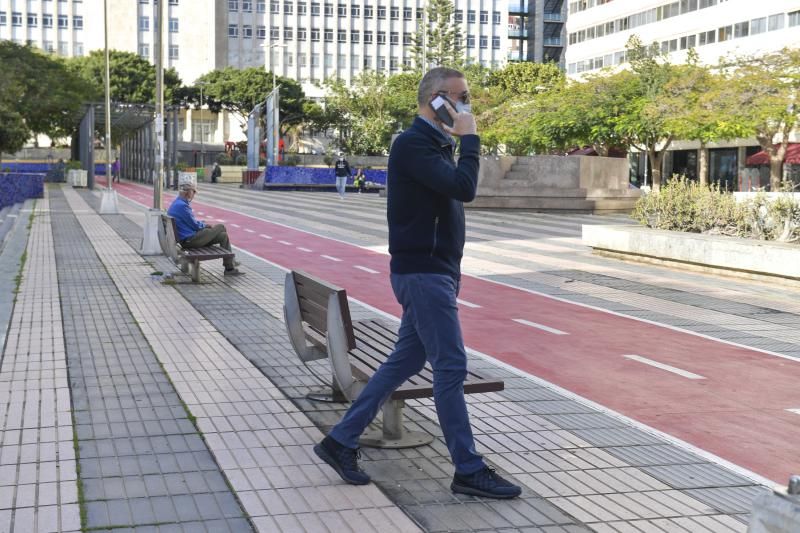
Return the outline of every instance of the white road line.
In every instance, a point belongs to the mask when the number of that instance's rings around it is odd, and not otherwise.
[[[321,257],[329,260],[337,262],[341,262],[343,260],[332,256],[325,255],[321,255]]]
[[[674,373],[683,377],[694,380],[703,380],[707,378],[669,365],[668,365],[651,360],[638,355],[629,354],[623,355],[623,357],[645,364],[670,372]]]
[[[216,220],[221,223],[225,223],[226,221],[224,219],[218,218]],[[214,217],[209,217],[212,218]]]
[[[259,236],[265,239],[272,239],[272,237],[264,234],[259,234]]]
[[[250,233],[255,233],[254,230],[247,228],[245,228],[244,231]]]
[[[354,265],[354,268],[373,274],[377,274],[380,272],[360,265]]]
[[[791,412],[795,414],[796,414],[800,415],[800,408],[796,409],[786,409],[786,411]]]
[[[231,226],[236,228],[240,228],[240,226],[238,224],[232,223]]]
[[[305,252],[311,252],[314,251],[303,247],[297,247],[298,250]]]
[[[458,303],[466,307],[473,308],[481,308],[482,306],[461,299],[457,299],[457,303]]]
[[[563,331],[540,324],[526,320],[522,319],[511,319],[515,322],[528,326],[546,331],[553,334],[560,335],[568,335],[568,333]]]
[[[205,213],[203,212],[198,212],[198,215],[205,215]],[[143,198],[143,196],[140,196],[140,198]]]
[[[278,241],[278,242],[284,245],[291,246],[292,244],[292,243],[287,241],[281,240]]]

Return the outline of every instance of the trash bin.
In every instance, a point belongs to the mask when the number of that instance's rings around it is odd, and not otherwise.
[[[242,170],[242,185],[245,186],[253,185],[262,173],[262,171],[258,170]]]

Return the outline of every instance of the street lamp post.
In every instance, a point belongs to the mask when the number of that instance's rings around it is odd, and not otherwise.
[[[205,153],[204,146],[204,114],[203,107],[204,103],[203,96],[203,88],[208,82],[200,81],[196,83],[200,88],[200,132],[201,154],[201,168],[205,169],[205,164],[204,157]]]
[[[106,164],[106,173],[107,187],[103,193],[100,212],[102,214],[118,214],[118,205],[115,191],[113,191],[113,178],[111,170],[112,166],[111,157],[111,116],[110,93],[110,55],[108,43],[108,0],[104,0],[104,47],[105,69],[105,140]]]
[[[276,77],[275,66],[272,61],[271,52],[272,48],[287,48],[285,43],[274,43],[260,45],[264,48],[265,54],[265,70],[269,71],[269,67],[272,66],[272,92],[274,95],[273,102],[277,102],[279,95],[279,89],[276,83]],[[273,164],[276,164],[277,158],[277,147],[271,146],[267,148],[273,152]],[[274,144],[278,143],[279,131],[279,120],[274,121],[278,127],[278,131],[274,139]],[[267,132],[265,127],[265,139],[269,139],[269,132]]]

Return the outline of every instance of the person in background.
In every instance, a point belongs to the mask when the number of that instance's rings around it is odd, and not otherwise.
[[[366,182],[364,173],[362,168],[358,168],[354,177],[354,185],[357,189],[360,195],[365,189],[365,184]]]
[[[344,156],[343,152],[339,152],[335,166],[336,188],[339,194],[341,199],[343,199],[345,195],[346,183],[347,178],[351,176],[351,169],[347,161]]]
[[[117,157],[111,166],[112,177],[112,181],[119,182],[120,180],[120,162],[118,157]]]
[[[211,183],[217,183],[218,180],[221,176],[221,169],[218,162],[215,162],[214,165],[211,175]]]

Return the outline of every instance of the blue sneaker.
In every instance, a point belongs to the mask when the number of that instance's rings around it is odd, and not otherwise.
[[[360,453],[359,449],[353,449],[345,447],[327,435],[321,443],[314,446],[315,453],[324,461],[334,469],[345,482],[355,485],[361,485],[368,484],[371,480],[369,476],[358,467],[358,459],[360,459]]]
[[[482,469],[472,474],[466,475],[455,474],[451,486],[452,492],[489,498],[504,499],[509,499],[517,497],[521,494],[521,488],[504,479],[496,473],[495,469],[484,465]]]

